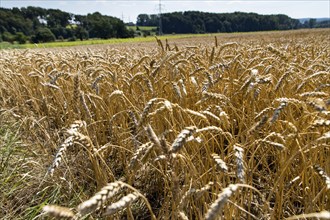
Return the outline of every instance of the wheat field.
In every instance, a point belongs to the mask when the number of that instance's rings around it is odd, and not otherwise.
[[[222,35],[167,41],[156,40],[152,43],[138,45],[126,44],[114,46],[66,48],[58,49],[0,50],[0,135],[0,218],[7,219],[237,219],[294,219],[319,218],[330,219],[330,110],[330,29]]]

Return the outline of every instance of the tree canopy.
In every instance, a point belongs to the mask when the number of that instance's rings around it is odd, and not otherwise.
[[[28,39],[32,42],[46,42],[50,41],[68,39],[72,40],[77,38],[81,40],[88,39],[89,37],[106,39],[111,38],[123,38],[134,37],[134,33],[130,30],[127,29],[123,21],[115,17],[103,15],[97,12],[85,15],[77,15],[56,9],[46,9],[38,7],[30,7],[14,8],[10,9],[0,8],[0,39],[6,40],[10,42],[16,40],[21,43]]]
[[[256,31],[279,30],[285,30],[301,28],[325,27],[324,23],[317,24],[312,19],[308,22],[304,24],[300,23],[298,19],[293,19],[286,15],[281,14],[275,15],[261,15],[254,13],[245,13],[241,12],[227,13],[210,13],[195,11],[188,11],[184,12],[165,13],[161,15],[162,21],[162,32],[166,34],[177,33],[205,33],[228,32],[245,32]],[[141,14],[137,16],[137,26],[158,26],[159,16],[155,15]]]

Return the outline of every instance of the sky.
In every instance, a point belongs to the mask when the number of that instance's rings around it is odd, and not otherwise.
[[[255,0],[253,1],[247,0],[166,0],[161,0],[161,8],[163,13],[178,11],[199,11],[221,13],[233,12],[237,11],[246,12],[254,12],[260,14],[285,14],[293,18],[317,18],[330,17],[330,0],[276,0]],[[35,6],[45,8],[59,9],[63,11],[70,12],[76,14],[84,15],[98,11],[102,14],[117,17],[124,20],[126,22],[135,22],[138,15],[143,13],[148,14],[157,14],[159,11],[160,0],[82,0],[68,0],[64,1],[58,0],[36,0],[32,1],[18,0],[0,0],[0,6],[5,8]]]

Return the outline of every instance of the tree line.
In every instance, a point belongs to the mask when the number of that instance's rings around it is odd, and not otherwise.
[[[68,40],[73,41],[77,39],[84,40],[90,38],[100,38],[104,39],[113,38],[125,38],[134,37],[134,31],[127,29],[125,23],[120,19],[110,16],[103,15],[98,12],[92,14],[82,15],[77,15],[56,9],[46,9],[38,7],[30,7],[14,8],[10,9],[0,8],[0,41],[3,41],[24,43],[28,41],[35,43],[44,42],[49,42],[57,40]]]
[[[65,40],[74,41],[77,39],[84,40],[90,38],[100,38],[104,39],[113,38],[125,38],[134,37],[134,30],[128,29],[123,21],[115,17],[103,15],[98,12],[85,15],[77,15],[56,9],[47,9],[29,6],[20,8],[15,7],[11,9],[0,8],[0,41],[15,42],[24,43],[28,41],[35,43],[59,40]],[[229,13],[209,13],[194,11],[188,11],[186,12],[180,12],[166,13],[161,15],[162,27],[162,32],[166,34],[181,33],[203,33],[236,32],[262,31],[273,30],[284,30],[304,28],[330,27],[329,21],[317,22],[314,18],[302,23],[285,15],[261,15],[254,13],[245,13],[241,12]],[[136,26],[159,26],[159,15],[140,14],[137,18]]]
[[[301,24],[298,19],[293,19],[286,15],[281,14],[275,15],[261,15],[254,13],[245,13],[241,12],[227,13],[210,13],[195,11],[188,11],[186,12],[181,12],[165,13],[161,15],[162,28],[162,32],[166,34],[177,33],[206,33],[229,32],[244,32],[257,31],[280,30],[285,30],[303,28],[326,27],[330,27],[329,22],[317,23],[315,19]],[[137,26],[158,26],[159,20],[159,16],[155,15],[141,14],[137,16]]]

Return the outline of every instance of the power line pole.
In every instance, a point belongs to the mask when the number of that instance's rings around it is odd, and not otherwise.
[[[159,35],[162,35],[162,7],[161,0],[159,0]]]

